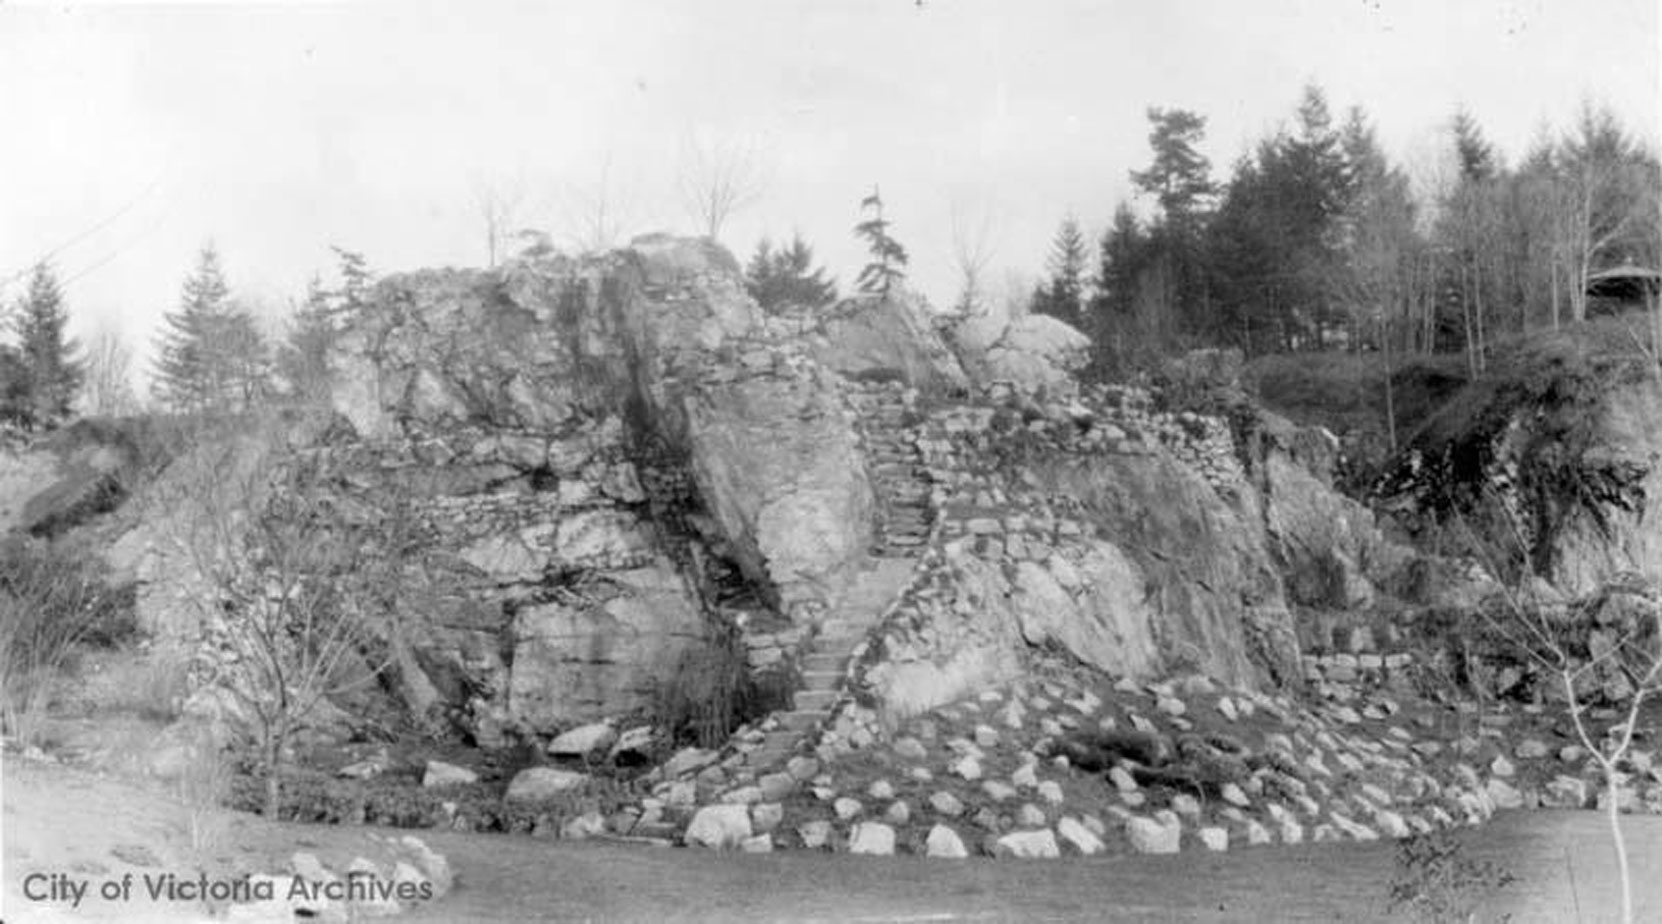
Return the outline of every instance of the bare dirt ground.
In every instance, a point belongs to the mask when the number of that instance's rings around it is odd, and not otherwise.
[[[450,896],[398,919],[416,922],[641,921],[1384,921],[1396,853],[1391,843],[1307,845],[1161,858],[1136,856],[1042,861],[952,861],[792,852],[755,856],[599,842],[569,843],[499,835],[416,832],[450,859],[458,880]],[[154,784],[9,757],[0,768],[3,783],[1,920],[16,921],[194,921],[223,919],[193,903],[106,902],[91,894],[73,911],[66,903],[28,901],[22,893],[23,878],[32,872],[63,873],[98,884],[129,872],[194,876],[198,869],[279,871],[289,854],[301,848],[340,863],[366,847],[376,829],[272,824],[248,815],[224,815],[208,836],[193,844],[189,814],[173,795]],[[1496,861],[1519,878],[1485,907],[1481,921],[1511,914],[1515,922],[1600,922],[1616,918],[1614,862],[1602,816],[1594,812],[1505,812],[1490,823],[1460,834],[1472,856]],[[1662,817],[1629,815],[1624,821],[1639,889],[1638,921],[1662,920],[1662,881],[1650,872],[1662,868]]]

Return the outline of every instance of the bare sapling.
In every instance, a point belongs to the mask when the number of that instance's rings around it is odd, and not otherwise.
[[[1621,768],[1631,757],[1641,711],[1647,702],[1662,697],[1662,602],[1650,598],[1645,605],[1610,614],[1603,594],[1566,604],[1546,599],[1523,537],[1514,529],[1511,539],[1524,551],[1522,577],[1514,584],[1498,581],[1503,610],[1499,615],[1485,607],[1479,610],[1486,624],[1513,649],[1541,669],[1561,693],[1577,738],[1598,769],[1613,850],[1616,858],[1623,923],[1634,922],[1632,879],[1626,843],[1620,819],[1622,787],[1628,777]],[[1599,731],[1588,700],[1596,692],[1616,701],[1614,708],[1622,720]],[[1488,548],[1467,526],[1474,548]]]
[[[321,455],[262,446],[260,436],[245,436],[200,446],[179,483],[189,494],[192,508],[182,519],[182,543],[202,588],[200,626],[210,650],[210,684],[229,697],[237,719],[251,737],[257,763],[265,776],[265,814],[276,818],[281,808],[281,784],[297,734],[328,723],[331,700],[378,683],[393,662],[388,641],[409,569],[404,566],[418,547],[410,504],[398,491],[352,496],[329,481]]]

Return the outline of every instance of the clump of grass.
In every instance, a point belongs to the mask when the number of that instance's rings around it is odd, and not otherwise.
[[[708,639],[687,647],[655,686],[651,708],[652,723],[666,732],[666,742],[672,746],[690,744],[706,748],[720,747],[739,726],[770,711],[787,707],[795,684],[788,670],[761,675],[752,672],[744,644],[737,629],[723,628]]]
[[[1395,875],[1389,887],[1390,911],[1409,914],[1413,920],[1443,924],[1466,924],[1480,920],[1479,913],[1493,894],[1516,881],[1516,877],[1508,870],[1490,861],[1473,859],[1465,853],[1463,843],[1445,828],[1431,833],[1411,836],[1398,842]],[[1503,915],[1489,920],[1510,921],[1511,915]]]
[[[184,811],[185,823],[192,850],[200,861],[205,861],[208,854],[221,844],[228,822],[225,807],[230,797],[233,778],[235,774],[232,760],[209,734],[201,734],[191,745],[191,758],[174,782],[175,793]]]

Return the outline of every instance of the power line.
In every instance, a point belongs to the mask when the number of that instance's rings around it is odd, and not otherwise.
[[[63,280],[59,285],[67,290],[69,285],[101,268],[123,254],[155,232],[165,221],[169,213],[165,211],[146,228],[114,249],[98,260]]]
[[[159,185],[165,172],[165,166],[138,194],[121,206],[114,212],[90,227],[78,233],[0,281],[0,288],[18,280],[31,271],[35,266],[48,261],[70,248],[108,227],[133,209]]]

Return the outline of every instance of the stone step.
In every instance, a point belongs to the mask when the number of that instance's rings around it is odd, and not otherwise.
[[[864,619],[856,620],[845,618],[829,618],[820,623],[819,634],[811,642],[811,651],[818,653],[841,652],[844,656],[863,640],[879,614],[871,614]]]
[[[823,690],[834,690],[841,687],[844,679],[844,672],[839,668],[816,670],[810,670],[806,669],[802,671],[801,689],[814,691]],[[813,657],[818,657],[826,661],[838,660],[836,656],[830,655],[818,655]],[[839,665],[846,659],[839,661]]]
[[[906,480],[906,481],[879,479],[878,486],[881,492],[886,494],[896,501],[906,501],[908,506],[922,507],[930,496],[934,486],[918,480]]]
[[[819,690],[801,689],[794,694],[793,702],[796,709],[800,711],[807,710],[827,712],[843,693],[837,689],[823,689]]]
[[[839,652],[828,650],[822,652],[811,650],[803,655],[800,664],[804,677],[812,673],[829,672],[836,672],[840,677],[847,658],[846,652]]]
[[[775,716],[780,728],[800,735],[813,729],[825,721],[829,715],[827,710],[798,709],[790,711],[777,713]]]
[[[790,737],[790,743],[774,747],[766,746],[746,756],[746,766],[758,772],[762,772],[771,769],[787,762],[796,752],[796,745],[801,741],[802,735],[793,733]]]

